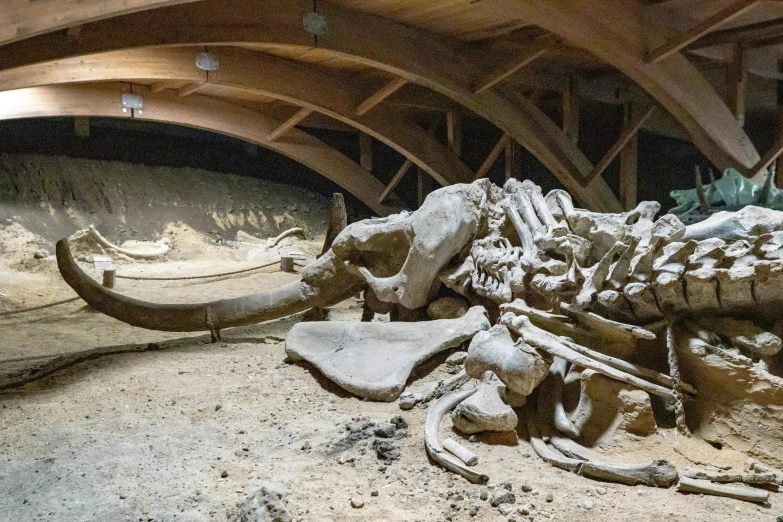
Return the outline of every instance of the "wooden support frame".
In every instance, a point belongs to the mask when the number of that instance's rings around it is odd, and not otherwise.
[[[567,89],[563,93],[562,106],[563,120],[562,124],[563,130],[569,140],[578,144],[579,136],[580,102],[580,80],[578,76],[574,74],[569,74]]]
[[[604,155],[588,178],[583,182],[589,183],[598,176],[601,176],[606,169],[637,133],[647,120],[652,116],[656,109],[656,104],[650,104],[647,108],[643,109],[634,119],[627,124],[618,138],[612,146]]]
[[[402,87],[408,83],[407,79],[398,77],[390,81],[383,87],[374,93],[361,103],[356,109],[355,114],[358,116],[362,116]]]
[[[475,178],[476,180],[484,178],[488,175],[489,171],[499,157],[505,150],[507,143],[511,140],[510,134],[504,133],[492,149],[477,171]]]
[[[656,63],[679,51],[703,36],[739,16],[758,3],[758,0],[736,0],[735,2],[704,20],[700,22],[680,35],[670,40],[666,43],[648,52],[644,59],[648,63]]]
[[[228,4],[220,0],[203,0],[190,4],[167,8],[165,17],[153,13],[143,12],[85,25],[81,39],[73,46],[63,45],[59,33],[52,33],[12,44],[0,56],[0,69],[17,67],[35,62],[152,45],[209,45],[211,50],[215,42],[266,44],[279,48],[317,47],[320,53],[345,58],[389,72],[444,95],[493,123],[528,150],[588,209],[616,212],[622,208],[607,185],[601,179],[585,189],[577,181],[592,170],[592,165],[583,154],[542,111],[529,101],[513,93],[490,89],[478,95],[473,94],[470,82],[476,75],[474,62],[468,63],[461,59],[462,48],[459,42],[434,36],[422,30],[321,0],[294,2],[287,0],[235,0]],[[301,30],[302,14],[314,10],[329,21],[329,31],[317,37]],[[363,116],[383,119],[375,113],[384,108],[380,107]],[[235,20],[251,21],[255,25],[237,24]],[[225,63],[221,58],[221,72]]]
[[[446,111],[446,119],[447,142],[450,149],[459,157],[461,156],[462,148],[462,119],[460,113],[455,109],[453,108]]]
[[[323,175],[352,194],[380,216],[400,211],[398,204],[379,204],[377,200],[384,188],[382,183],[346,156],[305,132],[295,129],[289,130],[289,139],[280,141],[268,141],[268,134],[282,123],[256,111],[198,94],[179,99],[172,90],[153,95],[147,87],[134,85],[133,92],[144,97],[144,109],[142,114],[123,113],[119,98],[120,94],[128,91],[128,83],[123,84],[71,85],[36,87],[12,91],[0,92],[0,120],[36,117],[67,116],[129,118],[175,124],[203,129],[236,137],[284,155]]]
[[[302,108],[270,133],[267,138],[271,141],[274,141],[298,124],[313,113],[313,110],[309,108]]]
[[[775,162],[783,153],[783,140],[779,139],[764,155],[752,172],[752,177],[758,176]]]
[[[621,203],[627,212],[636,207],[638,200],[638,131],[633,136],[622,149],[619,154],[620,166],[620,174],[619,197]],[[633,124],[635,108],[633,103],[629,101],[624,104],[624,128],[628,128]]]
[[[359,163],[366,171],[371,172],[373,169],[373,141],[371,136],[364,133],[359,133],[360,159]]]
[[[474,94],[479,94],[489,89],[504,80],[546,53],[547,49],[542,47],[531,51],[526,51],[521,53],[498,68],[492,71],[477,82],[474,88]]]
[[[521,147],[514,141],[510,139],[506,142],[505,153],[505,179],[506,181],[512,178],[516,178],[521,172]]]
[[[203,89],[207,84],[204,82],[193,82],[185,85],[177,90],[177,96],[181,98],[188,96],[197,92]]]
[[[384,189],[378,199],[378,203],[383,203],[392,191],[396,188],[413,165],[412,161],[406,159],[398,170],[393,177],[389,183]]]
[[[361,117],[354,116],[356,101],[364,90],[348,81],[325,74],[305,64],[241,49],[211,46],[210,50],[220,57],[220,70],[210,72],[207,84],[254,92],[317,111],[371,135],[410,159],[443,186],[473,180],[473,173],[451,150],[413,122],[384,107],[378,107]],[[206,82],[206,73],[194,67],[195,50],[191,48],[145,48],[99,54],[28,66],[10,71],[0,71],[0,90],[16,89],[42,83],[51,84],[76,81],[151,80],[178,80],[182,82]]]
[[[598,2],[586,2],[582,0],[551,0],[543,1],[493,0],[493,7],[511,17],[517,17],[548,31],[576,46],[586,50],[613,66],[647,91],[652,98],[679,123],[698,149],[719,169],[732,167],[747,175],[761,158],[749,138],[710,83],[683,53],[674,53],[666,59],[653,64],[644,62],[647,39],[663,40],[666,36],[653,24],[645,24],[639,13],[641,7],[638,2],[625,0],[602,0]],[[654,6],[643,8],[649,11]]]
[[[737,43],[733,45],[732,61],[727,65],[727,97],[726,102],[728,106],[741,126],[744,126],[745,120],[746,95],[747,87],[747,76],[746,63],[747,47],[741,43]]]

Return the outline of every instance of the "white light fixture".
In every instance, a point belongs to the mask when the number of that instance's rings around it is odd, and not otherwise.
[[[327,22],[325,17],[315,12],[305,12],[302,18],[303,28],[309,33],[318,36],[326,35],[327,29]]]
[[[209,71],[214,71],[219,69],[219,60],[217,56],[213,53],[204,51],[206,52],[199,52],[196,56],[196,65],[200,70]]]
[[[143,102],[143,98],[139,95],[136,94],[124,93],[121,98],[123,110],[124,113],[128,113],[128,109],[134,109],[138,110],[140,115],[142,112]]]

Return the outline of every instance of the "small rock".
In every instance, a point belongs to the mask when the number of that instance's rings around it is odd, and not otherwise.
[[[374,490],[369,494],[373,497],[377,497],[379,496],[379,492],[376,490]]]
[[[478,512],[479,508],[477,506],[473,506],[469,511],[469,516],[474,517],[478,514]]]
[[[500,484],[500,488],[501,487],[509,491],[512,491],[513,486],[512,485],[510,482],[507,482]]]
[[[227,478],[229,475],[228,471],[224,470],[221,473],[221,478]]]
[[[553,502],[554,498],[553,494],[552,493],[548,493],[545,498],[546,502],[550,503]]]
[[[580,505],[583,509],[588,510],[590,510],[594,508],[594,502],[590,499],[583,499]]]
[[[32,256],[36,259],[43,259],[47,257],[48,257],[49,253],[43,250],[37,250]]]
[[[528,504],[524,504],[518,508],[518,513],[521,515],[526,516],[530,514],[531,510],[531,506]]]
[[[490,505],[493,507],[497,507],[503,504],[514,504],[516,500],[515,495],[510,491],[506,489],[499,489],[494,492],[490,501]]]
[[[359,509],[364,507],[365,503],[365,502],[361,497],[357,497],[350,500],[350,503],[353,508]]]
[[[387,460],[397,460],[400,456],[400,449],[389,441],[379,439],[375,439],[373,443],[373,447],[375,450],[378,457],[379,458]]]
[[[607,488],[603,487],[600,487],[596,488],[596,493],[600,495],[605,495],[607,492]],[[782,520],[781,522],[783,522]]]
[[[153,351],[162,349],[158,343],[149,343],[147,346],[147,350]]]
[[[480,499],[484,501],[485,501],[489,498],[489,494],[488,490],[485,489],[481,491],[480,495]]]
[[[525,493],[529,493],[532,491],[532,487],[530,487],[530,486],[526,484],[521,486],[521,490]]]
[[[221,404],[217,404],[215,407],[215,411],[220,411],[218,410],[222,409],[222,405]]]
[[[383,438],[390,438],[394,436],[397,426],[389,422],[381,422],[374,428],[374,435]]]
[[[311,445],[309,442],[305,442],[301,447],[302,452],[303,451],[307,451],[311,449]]]
[[[260,489],[248,497],[240,506],[240,522],[291,522],[292,518],[285,505],[282,494],[270,486],[265,486]]]
[[[390,423],[395,425],[398,429],[404,429],[408,427],[408,423],[400,416],[396,416],[389,420]]]
[[[512,513],[514,509],[511,505],[507,504],[503,504],[499,506],[499,510],[502,515],[507,516]]]

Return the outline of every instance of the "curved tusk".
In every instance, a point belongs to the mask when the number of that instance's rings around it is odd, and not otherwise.
[[[136,252],[119,246],[112,243],[103,237],[97,230],[94,225],[90,225],[88,229],[88,234],[98,243],[105,248],[113,250],[119,253],[130,257],[143,259],[156,258],[165,255],[169,249],[168,245],[162,242],[155,243],[152,249],[146,252]]]
[[[85,301],[93,308],[109,316],[132,325],[148,329],[166,331],[208,331],[215,332],[225,328],[247,325],[280,318],[315,307],[323,307],[345,296],[360,283],[355,277],[342,278],[332,270],[332,275],[338,275],[323,288],[314,287],[302,281],[295,282],[265,293],[249,295],[235,298],[195,304],[158,304],[131,298],[106,289],[86,274],[73,260],[68,239],[62,239],[56,243],[56,255],[59,270],[66,283]],[[325,256],[315,263],[334,264],[331,256]]]

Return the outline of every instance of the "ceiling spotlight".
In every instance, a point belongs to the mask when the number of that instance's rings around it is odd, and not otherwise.
[[[214,71],[219,69],[219,60],[217,56],[213,53],[204,51],[206,52],[199,52],[196,56],[196,65],[200,70],[209,71]]]
[[[123,112],[127,113],[129,109],[137,109],[140,113],[143,106],[143,100],[141,96],[136,94],[124,93],[121,99],[123,110]]]

